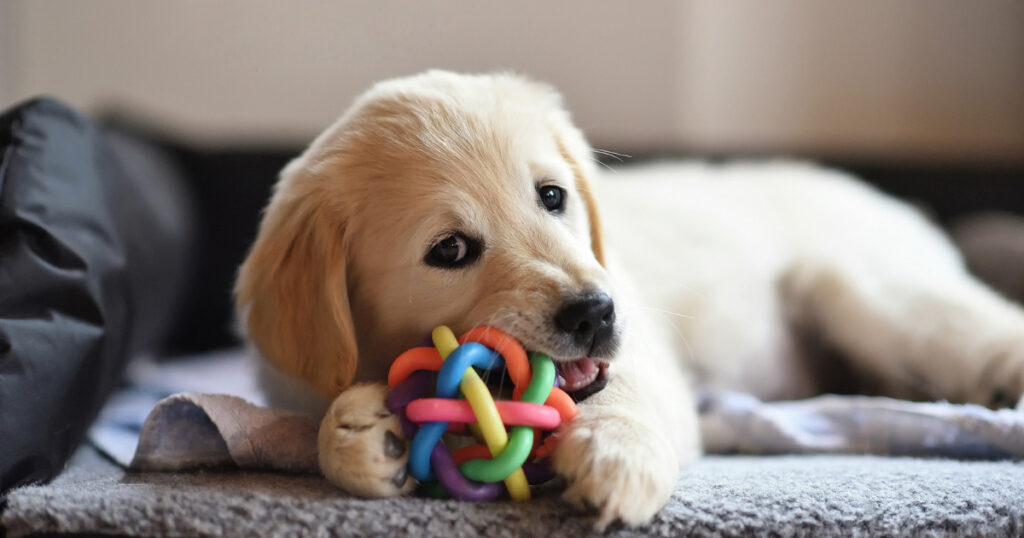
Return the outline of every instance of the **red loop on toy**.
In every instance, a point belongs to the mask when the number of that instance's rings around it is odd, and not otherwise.
[[[395,359],[388,373],[388,386],[392,389],[409,377],[413,372],[421,370],[437,371],[441,368],[443,361],[437,349],[433,347],[415,347],[404,352]]]
[[[418,423],[429,422],[476,423],[477,419],[468,401],[439,398],[422,398],[410,402],[406,408],[406,416],[411,420]],[[526,402],[497,400],[495,404],[502,422],[507,426],[518,425],[551,430],[560,425],[560,415],[554,407]]]
[[[456,466],[461,465],[467,461],[474,459],[491,459],[492,455],[486,445],[478,444],[480,445],[470,445],[457,450],[452,453],[453,460],[455,461]]]

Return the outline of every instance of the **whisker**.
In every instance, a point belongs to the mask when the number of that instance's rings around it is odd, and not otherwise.
[[[499,396],[502,394],[505,376],[496,369],[488,369],[484,371],[483,380],[485,383],[489,383],[492,375],[499,375],[499,386],[496,393],[491,389],[492,394]],[[488,317],[479,324],[485,326],[484,335],[488,336],[494,326],[496,321],[502,316],[501,312],[492,312]],[[496,349],[494,353],[498,353]]]
[[[643,305],[637,305],[640,307],[651,311],[674,316],[685,319],[694,319],[695,316],[687,315],[671,311]]]
[[[499,386],[496,394],[500,397],[503,396],[504,383],[505,381],[506,376],[502,374],[500,377]]]
[[[632,158],[632,156],[630,155],[602,149],[598,148],[592,148],[593,152],[613,158],[620,162],[624,162],[622,158]]]
[[[694,363],[696,359],[693,350],[686,337],[677,325],[664,316],[668,315],[672,315],[687,319],[692,319],[692,316],[687,316],[669,311],[650,307],[646,307],[641,305],[641,307],[646,309],[659,315],[660,320],[670,326],[673,331],[683,344],[687,356],[686,358],[690,363]]]
[[[591,160],[597,164],[602,166],[614,173],[618,173],[616,172],[618,171],[611,167],[607,164],[603,162],[598,159],[595,159],[591,158]]]

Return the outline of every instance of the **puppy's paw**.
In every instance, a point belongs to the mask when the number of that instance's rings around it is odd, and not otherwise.
[[[667,503],[678,477],[679,461],[673,448],[666,437],[649,426],[622,416],[592,416],[587,418],[577,417],[562,435],[552,461],[556,471],[567,479],[568,487],[562,497],[584,508],[597,510],[596,527],[601,530],[616,520],[631,526],[646,524]]]
[[[410,492],[415,486],[413,479],[407,474],[408,444],[402,436],[398,419],[384,406],[388,387],[378,384],[353,386],[337,397],[330,407],[321,424],[318,437],[319,463],[322,473],[331,483],[352,494],[365,497],[390,497]]]
[[[1000,346],[1000,350],[994,353],[982,375],[981,381],[976,388],[968,397],[968,401],[986,406],[995,409],[1015,407],[1024,411],[1024,339],[1019,343],[1015,343],[1005,346]]]

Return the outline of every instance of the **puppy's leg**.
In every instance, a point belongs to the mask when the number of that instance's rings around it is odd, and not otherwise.
[[[365,497],[385,497],[401,495],[412,490],[415,482],[407,475],[407,444],[402,436],[398,419],[384,406],[388,388],[381,384],[365,384],[351,387],[336,398],[330,407],[321,424],[318,437],[319,461],[321,470],[328,481],[349,493]]]
[[[1013,405],[1024,391],[1024,311],[999,296],[949,260],[923,260],[918,273],[859,263],[803,264],[791,272],[784,285],[785,294],[796,307],[798,322],[818,328],[827,340],[846,355],[854,367],[881,383],[881,388],[891,396],[969,402],[995,407]]]
[[[605,389],[581,403],[579,416],[564,431],[553,457],[554,470],[567,478],[569,486],[563,496],[568,500],[598,511],[597,527],[602,528],[616,519],[633,526],[646,523],[666,504],[677,481],[680,467],[696,459],[700,451],[694,400],[689,382],[667,351],[641,342],[640,346],[627,344],[611,365],[609,382]]]

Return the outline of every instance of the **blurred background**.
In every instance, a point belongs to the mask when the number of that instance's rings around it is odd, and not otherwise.
[[[7,104],[38,93],[50,93],[89,113],[126,113],[190,141],[218,144],[302,144],[332,121],[357,94],[376,81],[436,67],[465,71],[516,70],[550,82],[564,92],[578,122],[598,147],[624,152],[778,153],[879,161],[965,163],[1020,163],[1024,157],[1024,5],[1017,1],[900,0],[845,2],[798,0],[593,2],[587,0],[492,2],[382,0],[361,2],[252,0],[155,2],[118,0],[54,1],[5,0],[0,6],[0,103]]]
[[[216,304],[198,302],[185,309],[190,324],[176,341],[187,349],[230,343],[228,290],[234,272],[254,233],[258,214],[279,167],[347,107],[355,96],[376,81],[435,68],[469,71],[515,70],[552,83],[564,93],[576,120],[596,147],[632,155],[633,162],[660,155],[711,158],[790,156],[815,159],[850,170],[890,192],[914,200],[946,225],[980,210],[1024,211],[1024,3],[1017,1],[903,0],[832,2],[795,0],[594,2],[586,0],[491,2],[385,0],[358,2],[244,0],[163,2],[115,0],[64,1],[0,1],[0,108],[37,94],[50,94],[112,125],[138,133],[166,148],[188,179],[199,210],[203,264],[197,297],[218,297]]]

